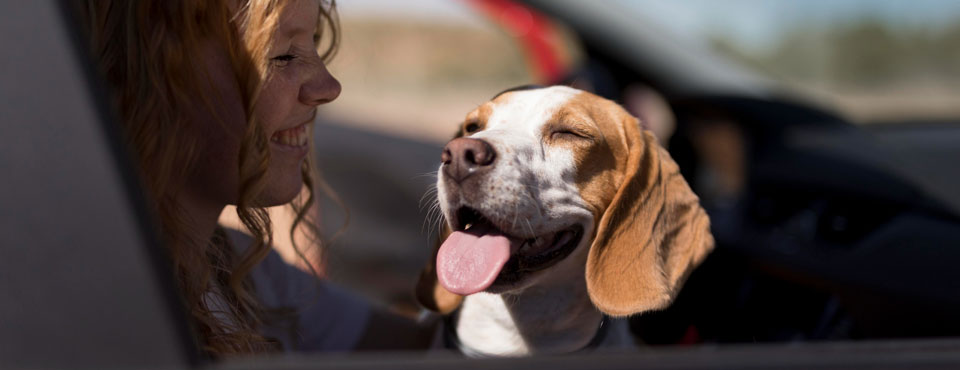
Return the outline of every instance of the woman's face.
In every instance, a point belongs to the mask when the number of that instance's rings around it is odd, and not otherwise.
[[[280,16],[279,26],[270,48],[268,77],[264,82],[253,113],[269,139],[270,158],[264,179],[266,186],[255,201],[260,206],[280,205],[291,201],[300,191],[303,183],[301,169],[312,141],[312,128],[317,106],[335,100],[341,90],[340,84],[327,70],[316,49],[314,38],[317,32],[320,0],[291,0]],[[201,192],[195,196],[227,204],[236,204],[239,197],[239,183],[238,164],[241,142],[246,125],[240,98],[239,87],[230,72],[231,68],[225,52],[214,47],[206,61],[208,71],[214,83],[215,95],[222,98],[215,100],[219,116],[225,118],[225,126],[198,113],[195,118],[200,123],[202,140],[197,171],[188,188]]]
[[[271,161],[266,177],[267,185],[260,202],[272,205],[287,203],[300,192],[302,185],[301,168],[312,140],[312,128],[317,106],[333,101],[340,94],[341,85],[328,71],[318,54],[315,42],[318,20],[319,0],[292,0],[281,15],[278,31],[271,48],[270,63],[270,77],[265,81],[255,112],[258,121],[262,123],[270,143]]]

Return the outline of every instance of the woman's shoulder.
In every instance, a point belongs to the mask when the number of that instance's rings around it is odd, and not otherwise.
[[[298,350],[351,350],[359,340],[368,323],[372,309],[369,303],[360,296],[287,263],[275,250],[271,249],[267,256],[250,273],[256,295],[265,308],[295,309],[297,313],[297,343],[287,345]],[[244,252],[253,241],[251,236],[238,230],[226,228],[225,232],[238,253]]]
[[[324,284],[319,278],[286,262],[276,250],[270,248],[268,254],[250,271],[250,275],[262,304],[270,306],[279,305],[288,305],[299,298],[308,293],[317,294]],[[224,231],[235,253],[242,256],[253,243],[253,237],[243,231],[227,227],[223,227]]]

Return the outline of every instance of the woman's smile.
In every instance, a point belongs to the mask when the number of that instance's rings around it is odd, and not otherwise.
[[[292,128],[275,132],[270,139],[272,146],[276,147],[283,150],[295,150],[306,154],[310,137],[310,131],[309,126],[312,121],[308,121],[304,123]]]

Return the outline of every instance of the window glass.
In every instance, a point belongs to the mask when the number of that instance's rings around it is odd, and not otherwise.
[[[719,2],[708,0],[673,1],[651,0],[618,0],[623,9],[689,40],[706,44],[723,54],[763,74],[774,77],[793,88],[816,96],[856,121],[875,121],[954,118],[960,115],[960,2],[949,0],[839,0],[788,1],[736,0]]]
[[[465,1],[425,0],[397,2],[389,1],[359,0],[338,2],[343,33],[341,47],[330,68],[345,87],[337,103],[329,105],[328,115],[337,121],[401,136],[444,142],[452,135],[457,123],[471,110],[497,92],[507,87],[531,83],[531,78],[523,53],[510,35],[488,20]]]

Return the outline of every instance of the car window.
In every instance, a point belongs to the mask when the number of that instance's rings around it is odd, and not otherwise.
[[[441,142],[448,140],[456,127],[456,122],[477,105],[505,88],[539,82],[538,72],[531,67],[524,50],[516,37],[497,23],[499,15],[488,16],[476,3],[465,1],[419,0],[413,4],[363,0],[338,2],[343,35],[339,53],[329,68],[346,86],[336,105],[331,105],[328,113],[333,119],[359,127],[366,127],[417,139]],[[562,55],[569,60],[568,52]]]
[[[757,72],[774,78],[793,88],[815,96],[858,122],[956,118],[960,113],[960,3],[949,0],[921,0],[905,2],[894,0],[869,0],[774,2],[746,0],[720,2],[708,1],[619,0],[618,5],[638,18],[686,39],[709,46],[721,54]]]
[[[960,204],[953,165],[960,125],[944,125],[921,131],[875,130],[848,124],[844,116],[860,122],[957,118],[960,113],[956,39],[960,11],[954,3],[917,0],[907,7],[891,1],[802,2],[795,3],[623,0],[618,2],[473,0],[343,0],[338,2],[342,33],[340,52],[328,67],[344,86],[338,101],[320,108],[313,144],[325,191],[318,204],[324,242],[305,257],[290,248],[290,209],[272,208],[275,247],[287,261],[317,270],[323,278],[359,293],[379,306],[410,316],[428,317],[413,297],[413,286],[432,254],[441,224],[435,189],[442,150],[467,112],[506,88],[535,83],[570,84],[621,103],[669,152],[679,171],[708,213],[716,248],[690,275],[671,306],[624,319],[618,333],[632,335],[639,347],[616,353],[588,349],[573,355],[471,363],[466,367],[529,368],[635,368],[639,363],[653,366],[806,367],[956,364],[960,343],[932,338],[960,336],[958,281],[960,213],[944,207],[943,195]],[[210,368],[384,367],[449,368],[463,365],[458,353],[410,353],[334,355],[308,354],[210,364]],[[748,74],[727,73],[723,63],[668,41],[667,33],[706,47],[719,56],[839,111],[839,115],[805,100],[789,100]],[[866,160],[877,147],[893,150],[921,175],[905,180],[902,173]],[[438,346],[453,345],[438,331]],[[8,214],[28,213],[30,205]],[[630,28],[641,21],[652,27]],[[700,78],[719,71],[717,79]],[[915,181],[932,175],[932,183]]]

